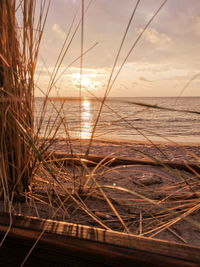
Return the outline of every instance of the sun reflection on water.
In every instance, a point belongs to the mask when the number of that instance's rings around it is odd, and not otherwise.
[[[89,99],[83,99],[81,102],[81,131],[80,135],[81,139],[89,139],[91,137],[92,131],[92,127],[91,122],[92,118],[91,107],[91,103]]]

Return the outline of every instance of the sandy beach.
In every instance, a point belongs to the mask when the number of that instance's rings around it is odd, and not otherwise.
[[[178,170],[164,166],[160,167],[153,166],[133,165],[122,165],[111,167],[104,162],[97,167],[89,167],[85,169],[81,166],[62,166],[57,177],[61,186],[44,174],[37,173],[33,184],[32,191],[27,194],[27,203],[14,203],[12,212],[44,218],[49,218],[100,227],[99,223],[93,219],[80,208],[78,208],[68,196],[69,192],[86,205],[87,209],[105,225],[113,230],[124,231],[143,236],[196,245],[200,245],[200,215],[199,211],[200,205],[199,201],[200,189],[199,175],[195,172]],[[200,144],[185,144],[177,145],[165,143],[157,143],[154,145],[142,142],[127,142],[117,141],[95,140],[92,144],[90,153],[105,157],[109,155],[114,157],[129,158],[168,160],[174,162],[194,163],[199,165],[200,149]],[[71,147],[74,153],[85,153],[88,146],[88,140],[73,140]],[[51,151],[58,151],[70,154],[70,146],[63,140],[59,140],[52,146]],[[84,184],[80,192],[80,183]],[[119,220],[118,215],[120,215],[121,221]],[[109,200],[105,200],[105,195]],[[31,193],[33,197],[29,198]],[[4,209],[2,204],[1,210]]]
[[[93,140],[89,153],[104,156],[111,156],[119,157],[140,158],[144,158],[148,159],[152,157],[159,160],[165,160],[191,163],[196,161],[198,164],[198,159],[200,156],[200,144],[196,143],[185,143],[153,142],[153,143],[141,141],[135,141],[113,140]],[[57,140],[51,148],[51,150],[58,151],[66,153],[71,153],[71,148],[74,153],[80,153],[84,154],[87,150],[89,142],[89,140],[79,140],[75,139],[71,141],[71,145],[64,140]]]

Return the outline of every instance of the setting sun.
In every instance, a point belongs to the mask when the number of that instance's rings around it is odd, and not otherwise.
[[[97,75],[93,73],[91,74],[84,74],[80,75],[80,73],[74,73],[72,76],[73,84],[77,87],[79,87],[81,83],[82,88],[88,90],[92,90],[97,89],[101,86],[101,82],[97,80]]]
[[[85,87],[91,87],[92,83],[91,79],[86,75],[82,75],[81,82],[82,86]]]
[[[84,74],[80,75],[80,73],[76,73],[72,76],[74,80],[75,85],[76,84],[79,84],[80,86],[80,82],[82,86],[85,87],[91,87],[93,83],[93,82],[89,76],[88,74]]]

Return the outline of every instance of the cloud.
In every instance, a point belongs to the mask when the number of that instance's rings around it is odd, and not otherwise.
[[[61,25],[55,24],[52,26],[52,29],[57,35],[60,39],[65,39],[66,35],[66,34],[62,29],[60,26]]]
[[[144,35],[144,38],[149,42],[152,44],[160,44],[167,43],[171,42],[171,39],[167,34],[158,32],[156,29],[152,28],[148,29],[147,29]],[[141,29],[138,31],[140,32],[143,30]]]
[[[140,77],[140,80],[146,82],[152,82],[152,81],[147,79],[144,77]]]
[[[181,36],[186,42],[188,38],[191,41],[195,36],[196,34],[199,38],[200,34],[200,16],[192,13],[188,14],[185,12],[178,12],[176,15],[176,16],[173,21],[173,23],[174,27],[170,30],[172,31],[174,36]],[[187,35],[187,39],[185,38]],[[172,28],[172,25],[171,26]]]
[[[194,30],[197,35],[200,36],[200,17],[195,17],[194,20]]]

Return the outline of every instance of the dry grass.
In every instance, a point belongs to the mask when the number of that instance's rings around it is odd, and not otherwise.
[[[0,183],[1,187],[0,196],[5,199],[18,198],[23,198],[22,193],[28,189],[32,179],[34,171],[34,154],[30,142],[34,140],[33,131],[33,116],[34,94],[34,74],[37,61],[38,51],[46,16],[45,2],[41,0],[41,15],[37,21],[35,21],[35,15],[36,1],[21,1],[17,7],[17,1],[11,0],[4,0],[0,2],[0,23],[1,27],[0,54],[1,85],[0,92],[0,101],[1,105],[0,112],[0,122],[1,126],[0,143]],[[17,22],[17,16],[22,20]],[[21,11],[19,15],[17,13]]]

